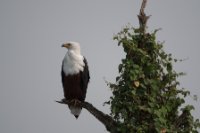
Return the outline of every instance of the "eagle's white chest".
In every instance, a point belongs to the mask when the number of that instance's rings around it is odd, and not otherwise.
[[[65,56],[63,60],[63,70],[66,76],[69,75],[71,75],[79,73],[81,71],[83,71],[85,65],[83,61],[84,57],[82,55],[76,54],[72,51],[68,51]]]

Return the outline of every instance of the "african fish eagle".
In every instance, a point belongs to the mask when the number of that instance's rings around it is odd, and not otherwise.
[[[63,100],[71,101],[72,103],[73,104],[68,104],[68,106],[71,112],[77,119],[80,114],[82,109],[77,103],[78,102],[84,102],[86,95],[88,84],[90,78],[87,61],[85,57],[81,55],[80,47],[79,43],[75,42],[69,42],[65,43],[61,46],[67,48],[68,50],[63,60],[62,64],[61,75],[63,88],[64,94],[64,98]]]

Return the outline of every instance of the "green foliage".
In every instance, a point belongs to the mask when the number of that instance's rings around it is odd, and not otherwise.
[[[198,119],[196,120],[192,117],[191,112],[194,108],[193,106],[189,105],[185,107],[182,106],[185,102],[184,98],[191,93],[183,89],[179,88],[179,83],[177,80],[178,77],[184,75],[184,73],[177,73],[173,68],[173,63],[177,61],[177,59],[173,59],[171,54],[165,53],[163,49],[163,43],[157,42],[156,39],[156,32],[159,30],[156,30],[152,33],[143,33],[139,28],[137,29],[130,27],[125,27],[124,29],[115,36],[114,35],[114,40],[118,40],[118,45],[122,46],[126,55],[126,56],[118,67],[119,75],[116,79],[116,83],[108,83],[108,84],[112,91],[113,95],[107,103],[111,105],[111,114],[115,120],[118,124],[118,131],[124,133],[137,133],[176,132],[180,133],[191,132],[196,133],[199,126],[200,128],[200,124]]]

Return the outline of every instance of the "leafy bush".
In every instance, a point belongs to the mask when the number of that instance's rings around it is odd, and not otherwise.
[[[119,75],[116,79],[116,83],[108,83],[108,84],[112,91],[113,95],[107,103],[111,105],[111,114],[117,123],[118,125],[118,131],[124,133],[144,133],[148,132],[151,133],[156,132],[160,133],[171,132],[185,133],[187,132],[198,133],[197,129],[200,125],[199,120],[195,120],[191,114],[191,112],[195,107],[188,105],[184,107],[182,106],[185,102],[184,98],[191,93],[178,85],[181,84],[177,80],[178,77],[184,75],[184,73],[177,73],[173,68],[173,63],[177,62],[177,59],[173,59],[172,54],[167,54],[163,49],[163,43],[157,42],[156,37],[157,30],[151,33],[145,33],[144,28],[145,27],[135,28],[127,26],[120,32],[115,36],[114,35],[114,40],[118,40],[118,45],[122,46],[126,55],[126,56],[118,67]],[[142,26],[146,26],[144,23]]]

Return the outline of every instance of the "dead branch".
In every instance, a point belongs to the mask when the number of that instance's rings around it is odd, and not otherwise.
[[[146,6],[147,0],[143,0],[142,3],[139,15],[138,16],[140,27],[140,28],[145,35],[146,31],[146,27],[147,21],[150,17],[151,16],[146,16],[146,15],[144,11],[144,10]]]
[[[77,106],[80,106],[86,109],[87,110],[105,126],[107,130],[111,132],[112,133],[117,133],[116,128],[116,123],[112,117],[106,114],[105,114],[101,111],[94,107],[91,103],[87,102],[82,102],[77,104],[79,105]],[[65,104],[67,105],[72,103],[70,101],[62,100],[60,101],[56,101],[56,102],[61,104]]]

